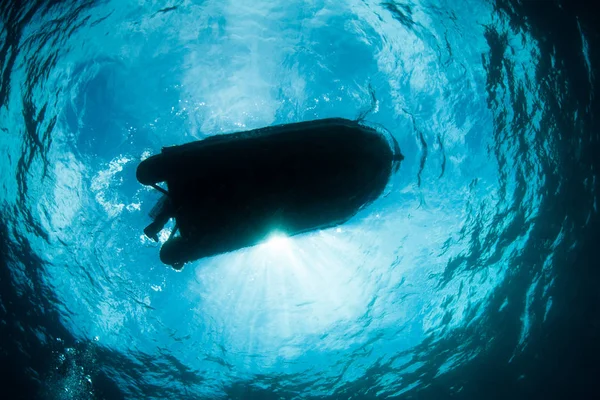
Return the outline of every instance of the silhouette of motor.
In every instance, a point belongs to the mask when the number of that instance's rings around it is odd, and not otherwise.
[[[150,157],[140,163],[137,169],[137,179],[142,184],[152,186],[165,194],[150,214],[155,220],[143,231],[150,238],[158,241],[158,234],[171,217],[175,219],[175,227],[160,251],[160,259],[164,263],[180,270],[184,263],[262,243],[275,231],[291,236],[309,231],[331,227],[344,223],[364,207],[380,196],[393,172],[404,158],[395,139],[354,121],[335,118],[274,126],[248,131],[216,136],[183,145],[163,148],[161,153]],[[167,189],[158,186],[158,182],[166,182]]]

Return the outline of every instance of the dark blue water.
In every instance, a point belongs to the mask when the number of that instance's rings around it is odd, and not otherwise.
[[[385,2],[369,1],[257,2],[9,1],[0,4],[0,239],[0,332],[3,398],[78,399],[158,398],[247,399],[423,399],[594,398],[599,395],[600,311],[598,243],[598,168],[600,131],[596,90],[599,34],[594,4],[586,2],[453,1]],[[158,196],[135,181],[136,163],[164,147],[214,135],[276,124],[332,117],[356,118],[366,113],[367,122],[385,127],[398,141],[406,158],[381,197],[343,226],[282,239],[193,263],[177,273],[159,262],[157,245],[142,236],[148,213]]]

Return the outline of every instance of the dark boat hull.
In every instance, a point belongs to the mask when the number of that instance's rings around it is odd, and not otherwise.
[[[180,236],[169,239],[162,247],[160,257],[165,264],[176,265],[257,244],[263,241],[275,231],[291,236],[307,231],[334,226],[345,222],[382,193],[391,175],[394,164],[402,159],[401,152],[384,137],[373,129],[345,119],[328,119],[272,127],[226,135],[221,135],[200,141],[162,149],[162,153],[144,160],[138,167],[137,176],[140,183],[148,185],[166,181]]]

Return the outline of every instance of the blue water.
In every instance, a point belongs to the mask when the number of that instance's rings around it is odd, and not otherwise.
[[[490,377],[506,369],[506,385],[525,385],[535,369],[522,360],[566,310],[555,308],[559,275],[580,254],[597,215],[597,168],[592,162],[599,135],[592,130],[595,76],[587,33],[592,26],[565,17],[565,32],[577,33],[566,46],[522,16],[525,6],[475,0],[391,2],[369,1],[205,1],[178,2],[84,1],[71,4],[48,1],[3,3],[0,42],[0,194],[3,249],[2,314],[19,363],[39,386],[39,398],[230,398],[251,399],[416,397],[423,390],[447,386],[435,399],[468,392],[471,379],[456,372],[468,367]],[[343,226],[278,240],[189,264],[179,273],[159,263],[157,246],[141,233],[158,194],[136,183],[135,168],[142,159],[166,146],[263,126],[332,117],[356,118],[373,107],[365,119],[392,132],[406,157],[383,196]],[[470,398],[488,398],[493,389]]]

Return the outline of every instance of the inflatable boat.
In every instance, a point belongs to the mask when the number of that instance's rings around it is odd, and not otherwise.
[[[171,217],[175,219],[175,227],[160,251],[161,262],[179,269],[187,262],[255,245],[265,241],[274,231],[290,236],[309,231],[332,227],[346,222],[362,208],[380,196],[393,172],[398,168],[403,156],[394,138],[354,121],[343,119],[325,119],[275,126],[242,132],[213,136],[206,139],[181,145],[163,148],[161,153],[150,157],[141,162],[137,169],[137,180],[144,185],[150,185],[165,194],[151,213],[155,220],[144,230],[148,237],[158,240],[157,235]],[[160,186],[163,181],[166,189]]]

